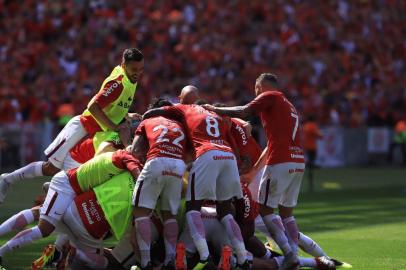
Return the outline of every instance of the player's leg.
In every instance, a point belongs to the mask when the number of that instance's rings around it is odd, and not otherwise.
[[[177,240],[179,230],[176,218],[181,201],[182,183],[182,177],[185,171],[186,166],[182,160],[166,159],[170,166],[166,169],[171,169],[171,174],[162,178],[164,185],[161,195],[161,213],[163,220],[164,227],[163,230],[165,249],[165,256],[164,267],[168,268],[175,267],[176,250]]]
[[[56,225],[62,218],[64,213],[74,198],[75,194],[68,182],[66,173],[61,172],[53,177],[45,200],[40,212],[40,217],[38,225],[32,228],[24,230],[16,235],[0,248],[0,258],[6,253],[18,247],[21,247],[31,243],[36,240],[49,236],[55,229]]]
[[[315,257],[327,256],[327,255],[319,245],[312,239],[308,236],[300,232],[299,235],[299,241],[298,243],[300,248],[307,253]]]
[[[216,205],[218,217],[225,228],[233,248],[237,255],[237,261],[239,265],[243,265],[248,262],[247,259],[247,254],[240,228],[232,215],[231,199],[236,197],[238,199],[243,197],[241,187],[237,164],[234,155],[231,153],[217,151],[216,155],[224,157],[220,160],[214,161],[222,164],[221,167],[221,172],[217,178],[216,187],[216,194],[217,200]]]
[[[44,152],[47,157],[47,161],[39,161],[31,163],[24,167],[7,174],[2,174],[0,177],[0,203],[3,202],[9,187],[16,182],[40,176],[52,176],[54,175],[63,168],[63,163],[66,156],[70,149],[75,145],[87,134],[80,121],[80,116],[76,116],[70,120],[67,124],[50,145]]]
[[[206,199],[211,200],[216,200],[216,180],[219,173],[219,166],[214,165],[212,164],[214,151],[208,151],[195,160],[192,168],[189,174],[186,196],[186,220],[189,232],[196,248],[197,248],[200,258],[200,264],[209,265],[214,267],[214,265],[209,257],[209,249],[207,244],[205,231],[200,211],[202,203],[202,200]]]
[[[152,231],[152,224],[149,216],[153,209],[155,209],[156,203],[162,190],[162,186],[157,177],[161,172],[160,163],[158,159],[152,159],[146,163],[136,182],[133,195],[133,220],[134,228],[133,234],[138,245],[138,250],[140,253],[140,263],[142,269],[152,268],[150,253],[151,255]],[[133,250],[137,250],[135,246]]]
[[[280,175],[280,170],[275,170],[274,166],[267,165],[261,180],[258,199],[260,206],[260,214],[269,233],[281,249],[288,260],[283,266],[283,268],[293,267],[299,263],[297,257],[293,251],[285,234],[285,230],[280,216],[274,213],[274,209],[278,207],[280,199],[288,184]]]
[[[29,224],[30,224],[35,221],[38,221],[39,215],[39,210],[40,208],[41,207],[37,206],[30,209],[25,209],[14,215],[0,225],[0,236],[1,236],[8,233],[12,231],[19,231]]]
[[[293,210],[296,205],[305,168],[303,163],[283,163],[275,166],[275,174],[277,178],[283,179],[285,183],[289,183],[285,190],[280,199],[279,206],[279,212],[283,222],[289,242],[294,253],[297,254],[298,250],[299,230],[295,219],[293,215]]]

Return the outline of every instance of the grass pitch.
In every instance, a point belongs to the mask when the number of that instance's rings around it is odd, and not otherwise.
[[[330,256],[352,264],[354,270],[397,270],[406,269],[406,168],[392,167],[388,168],[353,168],[331,169],[319,169],[315,171],[315,189],[313,193],[308,192],[307,178],[304,179],[302,190],[295,215],[301,231],[313,238]],[[13,214],[31,206],[34,199],[41,191],[41,181],[26,181],[24,184],[20,183],[14,186],[4,204],[0,205],[0,221],[4,220]],[[38,257],[46,244],[52,242],[54,238],[49,238],[12,252],[4,257],[4,267],[9,270],[29,269],[32,261]],[[0,244],[4,244],[11,235],[0,237]]]

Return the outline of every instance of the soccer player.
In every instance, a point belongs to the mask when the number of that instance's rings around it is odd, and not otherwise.
[[[83,193],[96,186],[108,181],[114,176],[126,170],[130,172],[135,179],[138,177],[140,164],[138,160],[133,157],[130,153],[124,150],[117,150],[119,151],[105,153],[97,156],[82,165],[76,169],[72,169],[67,172],[62,171],[58,173],[52,178],[46,198],[40,212],[40,219],[38,225],[30,229],[23,231],[15,236],[0,248],[0,258],[7,252],[15,248],[26,245],[38,239],[47,237],[54,231],[56,226],[60,223],[62,217],[68,207],[76,195]]]
[[[268,140],[268,145],[264,150],[258,163],[263,163],[266,156],[266,167],[260,183],[259,201],[260,205],[260,213],[270,233],[285,255],[285,261],[281,269],[291,269],[299,264],[297,254],[299,229],[293,216],[293,210],[296,204],[305,167],[304,162],[304,157],[299,134],[299,116],[294,106],[278,88],[277,76],[269,73],[263,73],[257,79],[255,85],[256,98],[245,106],[222,108],[206,105],[204,107],[221,115],[226,115],[231,117],[246,118],[252,115],[259,114]],[[280,217],[274,213],[274,208],[279,208]]]
[[[166,254],[163,269],[174,269],[175,261],[175,254],[178,231],[178,225],[175,217],[178,211],[181,199],[182,185],[182,178],[186,168],[184,160],[186,144],[184,128],[179,122],[160,116],[143,120],[136,131],[132,149],[137,149],[140,141],[147,141],[149,149],[147,155],[147,160],[139,177],[138,177],[134,191],[134,234],[137,240],[139,250],[141,259],[141,269],[152,269],[152,265],[150,256],[151,242],[151,221],[149,217],[151,213],[155,208],[158,200],[160,197],[160,208],[163,221],[163,231]],[[158,99],[150,108],[156,108],[173,105],[169,101],[162,99]]]
[[[120,133],[120,138],[125,145],[129,144],[130,140],[126,122],[120,123],[124,120],[133,101],[138,81],[142,74],[144,66],[144,58],[142,53],[137,48],[131,48],[124,51],[121,65],[115,67],[109,76],[104,81],[99,92],[91,100],[82,115],[73,117],[44,152],[48,161],[39,161],[31,163],[24,167],[7,174],[0,175],[0,204],[4,201],[10,185],[15,183],[24,179],[29,179],[40,176],[53,176],[62,169],[64,161],[69,150],[87,135],[93,136],[97,131],[116,131]]]
[[[74,247],[72,253],[71,259],[81,261],[83,265],[95,269],[106,269],[108,264],[107,258],[103,256],[103,239],[111,232],[117,240],[121,239],[125,234],[131,222],[131,214],[132,208],[131,203],[134,186],[134,181],[132,175],[128,172],[124,172],[115,176],[111,180],[100,185],[91,190],[77,196],[69,206],[62,218],[63,222],[58,224],[57,230],[66,234]],[[61,253],[54,254],[54,262],[63,263]],[[43,266],[35,261],[32,266],[32,269],[39,269]]]
[[[199,95],[198,88],[192,85],[188,85],[183,88],[182,88],[181,92],[179,96],[179,102],[182,104],[193,104],[200,98]]]
[[[233,140],[230,135],[230,123],[229,119],[221,117],[204,109],[200,106],[196,105],[192,105],[176,104],[177,105],[154,109],[147,111],[144,115],[144,119],[160,115],[173,119],[177,119],[183,124],[188,138],[193,146],[195,158],[189,176],[188,185],[186,195],[186,219],[194,242],[199,252],[200,258],[200,266],[208,269],[215,268],[210,257],[200,213],[202,201],[206,199],[217,201],[219,217],[229,236],[232,241],[232,245],[238,256],[238,264],[243,268],[249,267],[249,263],[246,257],[246,250],[242,239],[241,232],[231,214],[231,198],[236,197],[241,199],[242,195],[239,179],[238,169],[235,156],[231,147]]]
[[[243,199],[233,201],[233,206],[235,210],[235,218],[242,232],[243,238],[247,248],[251,252],[254,257],[253,262],[253,269],[278,269],[282,263],[284,258],[278,254],[267,249],[261,241],[254,235],[255,229],[255,220],[258,213],[258,207],[256,203],[252,198],[251,194],[246,184],[242,184],[243,195]],[[222,250],[221,259],[218,268],[222,270],[230,269],[230,264],[233,265],[233,261],[230,255],[225,252],[226,248],[230,243],[226,233],[218,220],[215,206],[207,205],[201,209],[203,223],[208,236],[208,240],[214,250],[214,254],[218,257]],[[331,270],[335,269],[333,261],[324,256],[315,258],[300,258],[300,266],[305,267],[313,267],[318,269]],[[187,228],[182,233],[179,241],[184,243],[190,257],[196,250]]]

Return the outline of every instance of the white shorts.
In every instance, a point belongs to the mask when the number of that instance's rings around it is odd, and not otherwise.
[[[224,245],[231,246],[231,242],[225,229],[221,222],[218,220],[216,210],[214,207],[202,207],[201,211],[202,219],[205,231],[207,243],[209,241],[215,250],[215,254],[221,254],[221,250]],[[189,228],[185,222],[184,229],[180,237],[179,242],[183,242],[188,253],[196,253],[197,251],[192,238],[190,234]]]
[[[133,247],[131,243],[131,227],[129,227],[129,229],[123,236],[117,244],[112,250],[112,254],[113,256],[120,264],[124,269],[129,269],[138,262],[140,261],[140,257],[139,254],[134,253]],[[152,225],[152,242],[157,241],[158,241],[159,237],[159,234],[157,229],[153,222]]]
[[[147,161],[142,171],[137,180],[133,194],[133,206],[142,207],[150,209],[155,209],[158,198],[161,197],[161,210],[171,211],[172,215],[176,215],[181,202],[182,178],[186,168],[186,166],[183,160],[164,157],[159,157]]]
[[[54,140],[46,149],[44,153],[49,161],[57,168],[62,169],[64,161],[70,149],[74,147],[81,139],[85,137],[87,133],[80,121],[80,117],[79,115],[72,118],[65,126],[60,132]]]
[[[40,210],[40,217],[46,220],[55,226],[56,226],[62,218],[67,208],[69,207],[76,195],[71,186],[69,182],[68,177],[64,171],[60,171],[55,175],[53,177],[50,184],[45,200]]]
[[[198,157],[193,163],[189,176],[186,197],[186,201],[201,200],[216,200],[221,201],[228,200],[234,197],[242,198],[242,192],[240,184],[240,179],[236,159],[233,153],[216,150],[211,150]]]
[[[70,153],[68,152],[64,161],[63,164],[62,170],[67,171],[71,169],[77,168],[82,164],[76,161],[72,158]]]
[[[302,163],[287,162],[274,165],[267,165],[264,172],[260,183],[259,196],[258,202],[263,205],[270,206],[268,207],[276,208],[280,205],[287,207],[292,207],[296,206],[302,180],[306,164]]]
[[[69,239],[71,244],[77,248],[87,253],[95,253],[100,252],[103,248],[103,239],[97,239],[90,235],[84,225],[82,221],[75,203],[73,200],[65,212],[63,217],[63,221],[58,224],[57,230],[67,235]]]

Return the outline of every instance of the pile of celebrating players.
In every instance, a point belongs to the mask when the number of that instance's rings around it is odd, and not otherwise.
[[[45,247],[41,257],[32,263],[32,269],[51,267],[58,269],[180,269],[297,269],[304,267],[319,269],[335,269],[346,264],[331,258],[311,239],[299,231],[293,214],[305,168],[303,152],[300,141],[300,122],[298,112],[278,87],[277,77],[269,73],[260,74],[255,83],[256,99],[243,106],[227,107],[222,104],[208,104],[199,98],[199,90],[190,84],[181,89],[178,105],[162,98],[154,99],[148,111],[141,114],[129,112],[144,65],[142,52],[134,48],[124,50],[122,63],[113,70],[83,114],[72,118],[45,152],[48,160],[34,162],[13,172],[2,174],[0,178],[0,202],[4,201],[9,187],[15,183],[42,176],[52,176],[51,181],[44,184],[45,199],[38,206],[18,212],[0,226],[0,235],[13,231],[19,232],[0,248],[0,270],[4,255],[53,233],[57,235],[55,242]],[[251,124],[245,120],[256,115],[260,116],[268,144],[263,150],[251,134]],[[312,257],[298,257],[299,247]],[[36,222],[34,227],[23,229],[29,224]]]

